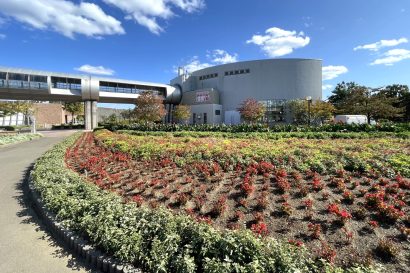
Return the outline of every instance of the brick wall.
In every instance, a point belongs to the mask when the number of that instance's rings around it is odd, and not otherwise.
[[[36,121],[37,127],[42,128],[49,128],[53,125],[62,124],[60,123],[65,123],[65,114],[61,104],[55,103],[36,103],[35,105],[34,103]],[[71,120],[71,114],[70,116],[69,114],[70,118]]]

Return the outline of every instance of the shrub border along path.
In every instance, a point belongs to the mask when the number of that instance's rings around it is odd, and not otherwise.
[[[33,140],[42,137],[42,135],[38,133],[23,133],[21,134],[0,134],[0,148],[5,147],[9,145],[16,144],[24,142]]]
[[[42,215],[55,234],[61,236],[79,254],[92,264],[108,272],[131,272],[126,268],[117,261],[139,265],[148,272],[219,272],[223,273],[234,272],[330,272],[380,272],[376,270],[359,266],[347,269],[335,268],[322,261],[316,262],[306,257],[304,249],[280,242],[272,238],[257,238],[248,231],[227,231],[221,232],[204,223],[198,223],[185,215],[174,215],[166,209],[152,210],[129,203],[125,205],[119,196],[100,189],[66,167],[64,160],[66,149],[76,141],[80,134],[76,134],[46,153],[36,162],[32,175],[31,191]],[[100,249],[118,258],[110,259],[74,234],[81,234]]]
[[[109,273],[140,273],[143,272],[130,265],[123,264],[117,259],[98,250],[87,241],[68,228],[67,228],[59,221],[54,213],[50,212],[43,202],[34,186],[34,184],[31,174],[28,182],[28,186],[30,197],[33,202],[34,209],[39,217],[42,219],[44,224],[54,237],[58,238],[62,242],[77,255],[93,268]]]

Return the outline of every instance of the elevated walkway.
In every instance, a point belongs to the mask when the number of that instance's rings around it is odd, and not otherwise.
[[[80,75],[52,72],[25,69],[9,68],[0,66],[0,99],[21,100],[50,101],[63,101],[68,102],[85,101],[85,117],[86,129],[91,130],[97,126],[97,102],[108,103],[124,103],[133,104],[140,94],[145,91],[151,91],[159,95],[164,97],[164,103],[169,104],[179,104],[182,94],[179,88],[164,84],[147,82],[95,77],[87,75]]]

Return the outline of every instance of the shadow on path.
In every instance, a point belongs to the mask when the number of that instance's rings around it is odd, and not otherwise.
[[[81,257],[75,256],[74,252],[67,248],[63,241],[58,238],[54,238],[38,216],[33,208],[33,202],[29,196],[28,183],[29,176],[34,164],[32,164],[22,172],[22,178],[16,185],[15,189],[16,195],[12,197],[17,200],[21,209],[16,214],[21,220],[20,224],[30,225],[35,226],[35,231],[44,234],[37,238],[47,242],[49,246],[55,249],[52,255],[55,258],[66,258],[68,261],[66,266],[74,271],[86,270],[88,272],[96,273],[100,272],[93,269],[88,265],[81,261]]]

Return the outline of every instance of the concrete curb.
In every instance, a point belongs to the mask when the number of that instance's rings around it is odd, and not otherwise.
[[[46,208],[37,191],[34,186],[30,170],[28,181],[28,186],[29,198],[32,200],[34,209],[44,224],[54,237],[60,240],[65,246],[71,250],[84,262],[92,268],[107,273],[143,273],[142,271],[129,264],[124,264],[117,259],[98,250],[88,242],[70,230],[62,226],[62,224],[56,219],[55,215]]]

